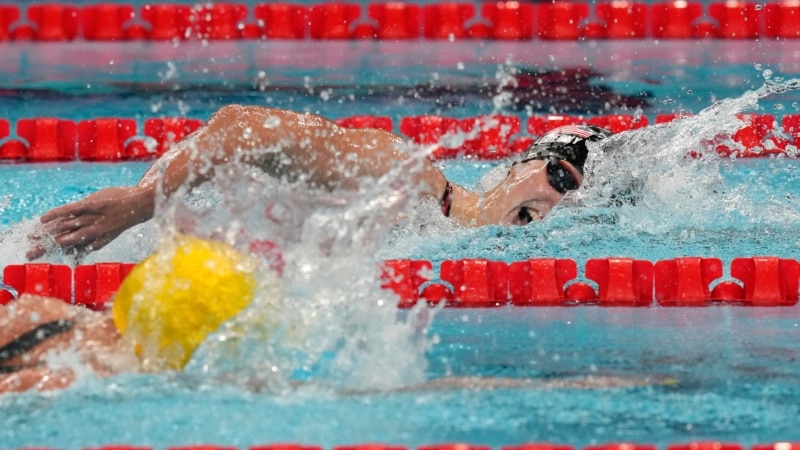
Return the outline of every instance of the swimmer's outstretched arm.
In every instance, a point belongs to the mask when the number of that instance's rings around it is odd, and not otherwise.
[[[399,149],[405,141],[393,133],[371,129],[347,129],[317,115],[261,107],[232,105],[221,108],[204,126],[176,145],[153,164],[136,186],[106,188],[79,201],[56,208],[42,215],[40,230],[32,237],[33,245],[26,255],[30,259],[39,258],[47,252],[46,240],[51,240],[67,252],[86,252],[102,248],[126,230],[153,217],[158,191],[168,196],[187,184],[193,187],[211,178],[220,165],[235,160],[258,167],[274,177],[293,181],[299,179],[315,187],[355,189],[363,177],[378,178],[402,164],[407,164],[421,195],[441,198],[447,184],[444,175],[426,159],[413,160]],[[471,215],[459,210],[471,202],[454,202],[454,217],[462,217],[464,223],[469,223]],[[453,193],[455,199],[473,195],[456,186]]]

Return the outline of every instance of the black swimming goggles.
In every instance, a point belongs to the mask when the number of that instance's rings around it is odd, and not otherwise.
[[[577,189],[580,185],[576,177],[574,172],[567,168],[565,160],[554,157],[549,157],[545,158],[534,158],[524,159],[518,162],[523,163],[538,160],[546,161],[546,174],[549,185],[555,190],[561,194],[565,194],[569,191]]]

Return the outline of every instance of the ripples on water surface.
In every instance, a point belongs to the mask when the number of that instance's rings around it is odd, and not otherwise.
[[[0,399],[0,440],[4,447],[39,446],[75,448],[106,443],[165,446],[201,442],[240,445],[289,440],[326,445],[376,441],[409,444],[455,441],[500,445],[528,441],[568,442],[575,445],[612,441],[676,442],[711,439],[748,443],[798,439],[798,308],[545,308],[435,311],[432,325],[424,332],[429,315],[418,311],[395,313],[392,295],[377,289],[375,259],[406,257],[434,260],[479,257],[507,260],[546,256],[574,258],[580,265],[589,257],[626,256],[654,260],[686,255],[733,257],[760,254],[799,258],[796,232],[800,168],[795,160],[684,160],[686,148],[698,149],[719,132],[734,129],[734,112],[798,113],[796,91],[765,98],[743,92],[796,72],[797,63],[781,44],[703,42],[703,51],[664,43],[665,52],[646,52],[638,43],[552,44],[559,52],[514,45],[433,44],[430,60],[420,61],[407,49],[383,61],[380,56],[362,57],[359,64],[326,71],[321,63],[306,69],[284,65],[262,78],[257,71],[263,48],[291,49],[311,55],[372,45],[326,43],[220,47],[235,50],[214,74],[204,74],[216,57],[203,47],[162,48],[167,58],[108,70],[76,63],[59,72],[32,72],[41,62],[35,55],[6,71],[3,116],[13,118],[49,114],[80,120],[82,112],[142,118],[157,114],[203,116],[231,101],[297,108],[338,117],[366,112],[400,117],[425,113],[464,116],[496,111],[497,85],[533,66],[538,80],[569,71],[590,96],[583,112],[562,104],[559,111],[578,113],[636,113],[697,112],[723,98],[733,98],[692,119],[631,134],[612,141],[611,156],[593,162],[594,180],[542,224],[523,228],[457,229],[442,219],[427,220],[424,229],[393,225],[380,213],[403,202],[379,185],[368,195],[337,199],[278,189],[256,180],[236,186],[222,183],[223,192],[206,191],[173,214],[194,219],[201,233],[225,237],[228,230],[247,230],[252,237],[279,233],[290,267],[286,282],[287,301],[276,320],[291,339],[247,343],[230,353],[217,351],[212,340],[184,374],[128,375],[100,381],[85,376],[74,388],[58,393],[9,396]],[[0,199],[1,265],[22,261],[30,219],[55,205],[74,200],[104,186],[136,182],[146,164],[74,165],[0,166],[5,188]],[[139,260],[156,246],[158,228],[146,223],[85,261]],[[447,376],[533,378],[537,384],[524,388],[487,390],[420,388],[420,381]],[[589,376],[621,377],[633,386],[594,390],[559,387],[548,383]],[[452,160],[442,165],[455,181],[474,186],[491,164]],[[263,223],[263,207],[296,200],[293,227]],[[636,205],[609,206],[610,186],[636,186]],[[504,112],[521,114],[546,110],[547,94],[522,106],[500,102]],[[757,66],[739,54],[755,45],[766,66]],[[6,64],[30,49],[16,46]],[[169,225],[176,216],[166,213],[159,223]],[[89,55],[103,48],[89,45],[81,49]],[[370,223],[370,234],[354,224]]]

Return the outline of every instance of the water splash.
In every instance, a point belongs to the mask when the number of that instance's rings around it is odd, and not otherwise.
[[[709,221],[739,223],[754,211],[762,210],[756,199],[757,183],[741,183],[735,186],[725,182],[726,172],[734,158],[726,159],[716,154],[715,147],[721,144],[736,150],[742,147],[730,137],[745,124],[736,114],[759,110],[759,100],[771,95],[777,95],[800,88],[800,80],[789,80],[784,82],[767,81],[765,85],[738,98],[722,100],[696,115],[664,124],[619,134],[606,141],[598,151],[590,153],[586,169],[588,175],[586,186],[576,195],[582,203],[597,210],[610,206],[618,206],[611,210],[620,223],[646,232],[656,232],[683,227],[692,227]],[[786,221],[799,216],[797,210],[788,218],[785,209],[776,220]],[[758,221],[770,220],[769,216],[759,215]],[[686,158],[690,153],[696,154],[695,158]]]
[[[429,343],[424,330],[428,319],[414,312],[398,319],[397,298],[393,293],[379,288],[380,268],[376,253],[386,239],[395,217],[407,208],[409,198],[416,198],[416,187],[408,186],[408,167],[399,167],[380,180],[363,180],[360,191],[327,192],[273,180],[258,172],[234,163],[233,170],[218,170],[213,189],[202,189],[192,195],[190,203],[176,195],[162,205],[157,219],[165,235],[178,231],[223,241],[241,250],[251,251],[255,243],[268,241],[278,248],[283,266],[281,281],[283,296],[280,301],[270,298],[257,299],[245,313],[207,342],[190,364],[189,371],[231,376],[247,385],[258,384],[277,391],[289,389],[298,381],[348,389],[377,389],[394,388],[421,381],[426,367],[424,354]],[[419,158],[412,158],[411,165],[418,164]]]
[[[792,238],[800,213],[800,200],[796,192],[798,166],[795,160],[761,158],[738,160],[720,157],[713,147],[722,144],[734,149],[738,144],[730,138],[743,124],[737,113],[759,111],[762,99],[798,90],[798,79],[779,82],[769,81],[759,89],[736,98],[720,101],[696,115],[671,122],[619,134],[592,148],[586,167],[586,182],[580,190],[568,195],[542,223],[522,228],[493,226],[472,230],[455,230],[444,227],[427,227],[422,234],[407,233],[383,251],[384,258],[409,257],[435,261],[480,257],[507,261],[544,257],[570,258],[583,262],[587,257],[619,256],[634,257],[653,261],[687,255],[710,255],[726,259],[749,255],[778,254],[783,257],[798,257],[800,246]],[[501,163],[485,173],[476,188],[483,191],[505,177],[508,168]],[[700,157],[686,158],[691,151],[700,153]],[[435,229],[433,237],[424,233]]]

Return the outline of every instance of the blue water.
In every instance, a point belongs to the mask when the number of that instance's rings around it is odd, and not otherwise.
[[[800,259],[800,245],[794,237],[795,215],[767,220],[758,216],[759,211],[733,211],[725,215],[726,222],[706,222],[687,228],[683,219],[677,220],[665,229],[651,230],[621,223],[612,217],[596,220],[582,208],[564,208],[541,226],[520,228],[485,227],[480,229],[443,231],[432,239],[428,236],[417,241],[412,239],[401,241],[399,246],[385,250],[384,258],[410,258],[436,260],[482,257],[498,260],[512,261],[534,257],[561,257],[584,261],[590,257],[625,256],[654,261],[689,255],[715,256],[727,261],[739,256],[770,255]],[[93,164],[76,162],[66,164],[0,165],[0,175],[6,184],[0,200],[0,231],[9,230],[18,222],[32,219],[56,206],[79,199],[104,187],[135,184],[150,163]],[[796,213],[799,207],[800,162],[793,160],[758,158],[720,164],[726,187],[749,185],[752,202],[765,211],[771,205]],[[496,163],[452,160],[439,163],[449,178],[468,187],[473,186]],[[692,200],[698,208],[708,201],[726,197],[723,192],[706,191],[707,199]],[[622,215],[654,212],[646,207],[635,211],[621,210]]]
[[[716,440],[746,444],[798,439],[797,423],[799,386],[796,367],[798,322],[797,308],[762,309],[754,308],[664,309],[540,308],[533,309],[453,310],[440,314],[432,331],[441,335],[441,341],[429,355],[432,376],[446,371],[458,374],[528,377],[543,380],[589,374],[601,374],[678,379],[676,384],[593,390],[546,388],[479,390],[444,389],[401,393],[337,394],[322,389],[302,390],[287,396],[254,393],[210,380],[156,376],[125,376],[104,382],[93,382],[56,395],[9,396],[0,400],[4,415],[0,439],[9,448],[32,444],[65,448],[124,442],[165,448],[170,445],[209,442],[240,446],[269,442],[302,442],[329,446],[362,442],[383,442],[410,446],[438,442],[465,442],[497,446],[522,442],[566,442],[574,445],[626,441],[666,444],[696,440]]]
[[[224,381],[195,370],[185,374],[127,375],[99,381],[90,378],[63,392],[0,397],[0,447],[78,448],[113,443],[156,446],[207,443],[239,446],[284,441],[331,445],[376,441],[410,445],[455,441],[497,446],[528,441],[564,442],[578,446],[619,440],[665,444],[695,440],[735,441],[743,444],[799,439],[800,381],[797,308],[578,308],[439,310],[427,335],[432,345],[424,355],[426,379],[461,376],[529,378],[541,384],[519,389],[423,389],[413,382],[407,391],[344,392],[331,386],[342,381],[320,369],[296,373],[296,380],[312,378],[312,384],[289,391],[258,390],[240,380]],[[675,42],[537,43],[239,43],[163,45],[139,44],[10,45],[3,48],[0,117],[16,118],[52,115],[75,120],[106,115],[138,118],[177,115],[205,118],[222,104],[237,102],[302,109],[337,117],[368,113],[399,117],[425,113],[466,116],[496,111],[494,85],[525,68],[535,67],[539,75],[590,68],[594,74],[580,83],[563,82],[576,93],[603,86],[576,104],[560,103],[556,111],[578,114],[641,113],[647,116],[684,111],[696,113],[724,98],[736,98],[763,85],[766,79],[787,78],[800,71],[800,57],[789,42]],[[688,255],[732,257],[767,254],[800,259],[796,228],[800,215],[800,165],[796,160],[685,161],[667,152],[657,161],[630,159],[619,166],[643,171],[653,164],[666,175],[652,176],[638,205],[606,208],[588,193],[584,205],[562,207],[540,226],[511,229],[495,227],[467,230],[443,226],[395,236],[378,251],[378,258],[405,257],[435,260],[475,257],[509,260],[545,256],[574,258],[580,264],[592,257],[629,256],[652,260]],[[69,164],[0,166],[0,262],[18,262],[24,245],[19,230],[43,211],[106,186],[136,183],[147,164]],[[590,375],[623,378],[641,385],[603,389],[564,388],[546,384]],[[454,181],[473,186],[492,164],[451,160],[441,166]],[[800,112],[797,91],[763,99],[748,109],[780,115]],[[549,110],[557,88],[521,107],[505,104],[498,112],[526,115]],[[146,247],[130,250],[135,237],[108,251],[111,256],[135,260]],[[358,362],[376,377],[390,376],[382,358]],[[679,136],[687,124],[630,139],[644,146],[649,137]],[[381,353],[400,356],[406,349],[387,347]],[[619,96],[645,102],[635,107],[619,100]],[[361,331],[371,319],[366,315],[353,327]],[[697,126],[698,132],[713,135],[714,127]],[[711,121],[722,129],[725,117]],[[440,86],[459,86],[445,93]]]

